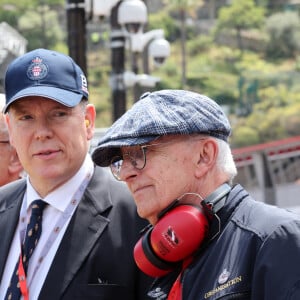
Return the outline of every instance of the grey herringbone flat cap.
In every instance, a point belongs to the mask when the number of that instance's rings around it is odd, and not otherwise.
[[[120,154],[120,147],[139,145],[147,143],[161,136],[174,134],[185,135],[198,133],[205,134],[227,141],[231,132],[231,128],[228,119],[220,106],[214,101],[206,96],[194,92],[182,90],[163,90],[150,93],[145,93],[138,102],[114,123],[100,140],[97,147],[92,154],[93,159],[96,164],[102,166],[109,166],[112,157]]]

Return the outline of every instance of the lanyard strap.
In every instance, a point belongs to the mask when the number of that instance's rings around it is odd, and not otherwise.
[[[24,300],[29,300],[29,294],[26,282],[26,275],[25,273],[23,264],[22,259],[22,255],[20,255],[18,270],[19,278],[20,290]]]
[[[35,276],[42,262],[50,250],[51,247],[58,236],[61,229],[66,224],[67,220],[71,217],[77,206],[91,178],[91,173],[88,173],[74,195],[71,199],[68,205],[57,221],[47,241],[45,245],[41,251],[41,254],[35,267],[30,281],[28,286],[27,283],[26,276],[23,265],[21,255],[20,256],[20,261],[18,271],[19,269],[19,275],[20,289],[23,296],[24,300],[28,300],[29,295],[28,288],[31,284],[31,283]]]
[[[192,261],[193,259],[191,256],[183,261],[183,263],[181,271],[175,281],[168,295],[168,296],[167,300],[182,300],[182,276],[184,271]]]

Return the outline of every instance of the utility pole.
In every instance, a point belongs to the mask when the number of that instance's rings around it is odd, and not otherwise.
[[[74,60],[81,68],[87,77],[87,70],[86,47],[86,32],[85,9],[85,0],[68,0],[66,8],[67,12],[67,20],[68,42],[69,54]]]
[[[112,8],[110,16],[111,35],[110,39],[111,57],[111,64],[112,68],[110,82],[112,91],[113,109],[113,122],[123,115],[126,111],[126,90],[125,85],[123,80],[123,76],[125,68],[125,37],[121,27],[118,22],[118,9],[121,1]]]

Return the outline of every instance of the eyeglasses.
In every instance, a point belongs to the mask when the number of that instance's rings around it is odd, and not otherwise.
[[[165,145],[176,142],[179,142],[174,140],[168,142],[145,145],[140,146],[132,151],[126,153],[121,156],[116,156],[112,158],[110,166],[111,171],[113,175],[117,180],[121,181],[120,173],[125,159],[128,158],[131,165],[135,168],[139,170],[142,170],[146,165],[146,153],[149,147]]]

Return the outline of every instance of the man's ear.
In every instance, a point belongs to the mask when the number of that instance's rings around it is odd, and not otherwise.
[[[197,149],[197,167],[195,171],[196,172],[196,176],[199,178],[203,176],[210,170],[215,166],[217,158],[218,152],[218,146],[216,141],[212,138],[207,138],[207,139],[200,141],[199,142],[199,146],[195,149]]]
[[[23,171],[23,167],[18,157],[16,150],[13,147],[11,150],[10,161],[8,166],[8,170],[10,174],[18,174],[18,175]]]
[[[87,129],[88,139],[89,140],[93,138],[95,125],[96,112],[95,108],[93,104],[89,104],[86,106],[85,117],[85,125]]]

